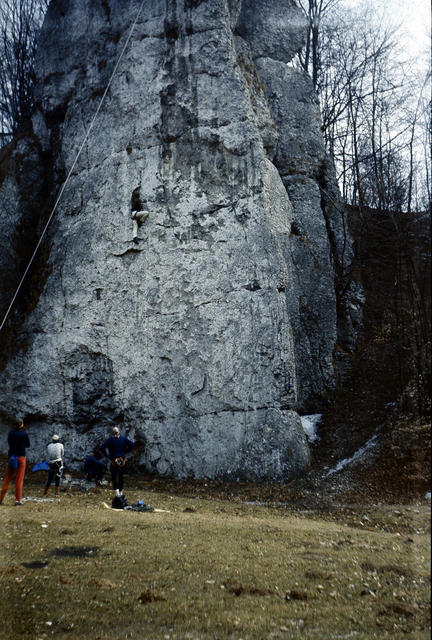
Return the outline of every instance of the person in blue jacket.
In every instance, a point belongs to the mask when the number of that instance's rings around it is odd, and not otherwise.
[[[107,439],[101,446],[101,451],[110,457],[111,464],[110,468],[113,488],[117,497],[123,494],[123,481],[124,469],[126,461],[126,455],[135,445],[135,443],[124,436],[120,436],[120,432],[117,427],[113,427],[110,438]]]
[[[101,460],[102,454],[97,446],[96,446],[91,455],[87,457],[84,463],[84,471],[86,474],[86,480],[89,481],[95,480],[97,487],[101,485],[106,468],[106,464]]]

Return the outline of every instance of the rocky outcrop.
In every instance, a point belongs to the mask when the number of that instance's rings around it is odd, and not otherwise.
[[[337,339],[335,263],[342,253],[343,227],[335,211],[329,216],[323,197],[323,183],[331,179],[320,133],[319,108],[307,77],[285,65],[302,44],[306,26],[294,2],[241,0],[156,0],[145,3],[90,135],[68,181],[30,281],[38,291],[31,306],[22,294],[7,329],[9,346],[0,375],[0,400],[4,422],[18,411],[27,420],[37,454],[52,428],[63,435],[69,464],[77,461],[115,423],[137,440],[139,464],[161,475],[288,480],[306,471],[309,454],[298,411],[318,407],[334,384],[333,353]],[[15,201],[52,202],[78,152],[141,3],[80,0],[52,0],[39,42],[37,105],[27,163],[44,168],[44,191],[31,171],[25,183],[10,171],[2,189]],[[41,206],[39,220],[32,222],[30,238],[39,233],[48,212]],[[16,215],[27,220],[25,207]]]

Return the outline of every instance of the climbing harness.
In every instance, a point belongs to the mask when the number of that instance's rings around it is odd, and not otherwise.
[[[120,62],[128,45],[144,5],[145,0],[142,0],[134,21],[129,31],[127,38],[118,58],[103,94],[99,102],[98,106],[88,127],[81,145],[72,165],[62,186],[37,244],[18,285],[0,326],[0,332],[2,331],[10,312],[14,304],[18,294],[32,264],[41,244],[49,226],[59,203],[67,184],[85,145],[107,94],[118,68]]]

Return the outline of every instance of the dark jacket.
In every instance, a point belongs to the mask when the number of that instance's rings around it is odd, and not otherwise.
[[[99,474],[103,473],[106,468],[106,464],[102,461],[98,459],[93,455],[87,457],[84,463],[84,472],[92,474]]]
[[[102,444],[101,448],[104,453],[108,453],[110,460],[113,461],[117,458],[124,458],[126,454],[135,446],[135,443],[124,436],[117,437],[110,437]]]
[[[14,455],[15,456],[25,457],[26,453],[25,449],[30,446],[29,438],[25,430],[18,430],[14,429],[8,432],[8,443],[9,447],[8,456]]]

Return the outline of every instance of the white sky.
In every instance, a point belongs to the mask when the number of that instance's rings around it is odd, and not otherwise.
[[[385,21],[388,21],[395,26],[400,25],[402,38],[400,54],[402,58],[414,56],[419,59],[420,65],[426,69],[430,63],[431,47],[431,5],[430,0],[343,0],[344,3],[351,6],[359,6],[366,4],[372,7],[377,13],[382,14]]]
[[[408,49],[415,55],[425,59],[426,63],[430,58],[431,10],[430,0],[389,0],[383,3],[386,5],[386,13],[389,12],[390,18],[402,23],[402,32],[406,31],[406,41]]]

